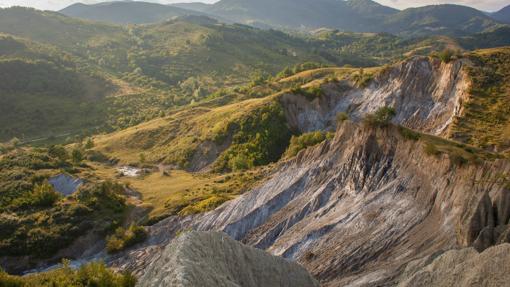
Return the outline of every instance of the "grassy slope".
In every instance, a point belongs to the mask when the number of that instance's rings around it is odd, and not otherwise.
[[[464,110],[461,116],[455,120],[454,125],[451,131],[452,137],[466,142],[470,144],[484,148],[496,149],[500,151],[510,148],[510,48],[498,48],[494,49],[480,50],[469,55],[469,59],[475,64],[468,71],[472,81],[470,97],[464,104]]]
[[[58,97],[57,93],[41,95],[32,91],[16,90],[9,91],[9,97],[18,99],[28,110],[20,110],[17,122],[21,127],[11,126],[1,139],[17,136],[37,137],[42,133],[59,133],[69,130],[95,127],[99,121],[104,123],[103,130],[122,129],[164,115],[169,108],[200,100],[221,88],[247,83],[255,72],[274,72],[304,61],[329,61],[314,51],[307,41],[274,31],[263,31],[239,25],[221,25],[207,18],[198,17],[175,20],[156,25],[127,28],[72,19],[58,14],[22,8],[0,9],[0,32],[13,34],[31,40],[15,39],[24,43],[28,51],[22,55],[14,46],[6,46],[7,51],[0,51],[0,57],[7,59],[15,58],[44,60],[59,64],[58,69],[67,72],[72,71],[85,88],[98,86],[85,78],[88,74],[109,79],[123,86],[128,86],[122,98],[111,97],[93,107],[87,107],[84,113],[71,108],[88,104],[80,96],[81,90],[67,90],[65,97]],[[37,122],[42,119],[28,119],[38,109],[46,110],[55,107],[54,125],[45,121],[44,126],[52,126],[48,129],[41,129]],[[35,80],[49,81],[60,73],[48,73],[45,78],[38,74]],[[104,93],[100,91],[90,91],[97,97]],[[73,115],[69,123],[60,119]],[[59,129],[53,128],[59,123],[63,124]],[[28,82],[23,76],[19,78]],[[62,81],[61,86],[68,84]]]
[[[122,164],[140,164],[140,154],[143,154],[147,162],[154,163],[180,164],[185,167],[189,161],[190,151],[201,151],[200,145],[205,142],[214,142],[216,138],[229,138],[236,133],[232,127],[269,105],[273,104],[280,94],[295,86],[312,87],[327,78],[345,78],[359,71],[354,68],[323,68],[310,71],[303,71],[289,77],[280,79],[250,88],[264,97],[244,100],[245,92],[234,95],[233,103],[225,105],[221,100],[182,109],[165,118],[158,119],[124,130],[95,138],[95,149],[111,157],[118,158]],[[256,168],[251,170],[222,174],[211,173],[203,174],[194,174],[183,171],[171,171],[167,176],[158,171],[142,178],[119,178],[118,180],[129,185],[142,194],[143,201],[152,205],[151,218],[172,214],[183,214],[209,210],[245,191],[264,178],[271,169]],[[115,168],[99,164],[95,166],[95,174],[103,178],[113,178],[116,174]],[[378,68],[366,69],[367,73],[377,72]]]

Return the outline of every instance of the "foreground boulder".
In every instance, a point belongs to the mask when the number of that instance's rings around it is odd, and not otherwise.
[[[463,286],[467,287],[484,286],[508,286],[510,279],[510,274],[509,270],[510,262],[510,244],[502,244],[488,249],[481,253],[479,253],[473,248],[449,251],[443,254],[428,264],[421,268],[414,267],[422,265],[428,260],[424,259],[411,263],[408,267],[399,286],[399,287],[452,286]],[[414,274],[405,279],[408,273]]]
[[[240,286],[244,287],[273,286],[311,287],[319,285],[304,268],[296,263],[288,261],[282,258],[273,256],[261,250],[246,246],[232,239],[225,234],[213,232],[190,232],[177,238],[162,251],[159,256],[148,268],[144,276],[139,282],[139,286],[187,286],[191,287]]]

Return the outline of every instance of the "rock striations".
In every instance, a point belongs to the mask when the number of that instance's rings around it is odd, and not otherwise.
[[[439,60],[426,57],[415,57],[382,70],[364,87],[353,87],[351,83],[345,81],[338,83],[330,83],[323,86],[324,94],[312,101],[308,100],[305,96],[288,93],[282,96],[281,101],[286,111],[287,118],[291,127],[301,132],[307,132],[322,129],[334,129],[336,125],[336,116],[338,112],[348,112],[351,118],[359,121],[365,114],[374,112],[381,107],[388,106],[395,107],[397,114],[393,122],[413,129],[436,135],[447,136],[448,128],[455,116],[460,115],[462,104],[467,100],[470,82],[469,78],[463,68],[470,63],[465,60],[454,61],[447,64]]]
[[[471,165],[457,166],[447,155],[435,156],[426,154],[423,141],[406,140],[396,127],[371,128],[348,122],[339,127],[334,139],[302,152],[295,158],[282,164],[267,182],[251,191],[207,214],[182,219],[170,218],[151,227],[150,247],[134,250],[113,264],[143,274],[146,267],[178,230],[190,229],[223,231],[235,239],[290,260],[298,261],[326,286],[374,286],[397,284],[397,278],[408,263],[456,248],[473,246],[487,230],[493,240],[486,245],[504,242],[504,232],[494,230],[508,230],[508,206],[505,199],[508,193],[500,182],[500,173],[509,173],[510,169],[506,162],[498,160]]]
[[[147,270],[144,277],[140,281],[138,285],[142,287],[164,286],[183,287],[250,287],[269,286],[292,287],[310,287],[319,286],[318,282],[313,279],[304,268],[297,264],[269,254],[263,251],[242,244],[221,233],[209,232],[189,232],[175,239],[159,254],[159,258],[152,263]]]
[[[508,272],[508,266],[510,266],[510,244],[505,244],[492,247],[481,253],[471,248],[459,250],[448,251],[417,271],[411,269],[427,260],[419,260],[419,262],[413,262],[405,272],[398,287],[425,287],[432,286],[441,287],[460,286],[467,287],[490,286],[496,287],[503,286],[508,286],[510,279],[510,272]],[[410,273],[414,274],[409,279],[404,276]]]

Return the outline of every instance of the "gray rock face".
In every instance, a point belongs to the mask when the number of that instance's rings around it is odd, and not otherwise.
[[[421,268],[416,267],[426,263],[422,260],[409,265],[413,266],[405,271],[398,286],[401,287],[427,287],[431,286],[442,287],[458,286],[469,287],[490,286],[497,287],[510,285],[510,274],[509,270],[510,262],[510,244],[504,244],[487,249],[483,253],[479,253],[472,248],[448,251],[437,258],[430,263]],[[414,268],[418,270],[411,270]]]
[[[285,259],[273,256],[263,251],[242,244],[232,239],[225,234],[212,232],[189,232],[175,239],[159,254],[157,259],[149,266],[144,277],[140,281],[138,285],[142,287],[155,287],[159,286],[172,287],[257,287],[263,286],[272,287],[310,287],[319,286],[318,282],[313,279],[304,268],[296,263],[287,261]]]
[[[302,132],[306,132],[324,129],[334,129],[336,125],[336,116],[338,112],[347,112],[353,120],[360,120],[365,114],[374,112],[381,107],[388,106],[394,107],[396,111],[395,123],[414,129],[437,135],[446,135],[453,118],[461,112],[462,103],[467,99],[470,82],[462,67],[467,64],[462,61],[456,61],[448,64],[442,63],[438,60],[431,59],[424,57],[417,57],[410,60],[404,61],[379,74],[366,88],[353,88],[349,83],[327,84],[323,86],[324,94],[311,102],[302,95],[284,94],[281,100],[286,112],[287,119],[293,128]]]
[[[65,196],[68,196],[73,194],[83,183],[82,179],[72,177],[72,176],[65,174],[61,174],[50,178],[48,181],[54,188],[55,190]]]
[[[425,154],[422,143],[404,140],[396,128],[382,129],[363,128],[347,122],[339,130],[334,140],[300,153],[295,159],[283,164],[277,173],[263,185],[233,201],[227,203],[215,211],[196,219],[194,228],[201,230],[222,230],[236,239],[283,257],[299,261],[327,286],[367,286],[391,283],[401,268],[411,261],[434,253],[472,244],[485,228],[493,224],[487,208],[476,208],[482,206],[492,207],[494,200],[490,194],[498,194],[503,188],[496,184],[494,170],[507,173],[509,168],[504,162],[496,162],[479,166],[458,167],[452,164],[446,155],[438,158]]]
[[[338,130],[334,139],[299,153],[297,157],[281,164],[275,173],[264,184],[209,213],[182,219],[174,217],[163,221],[150,228],[149,250],[145,247],[132,251],[114,264],[143,275],[146,266],[177,231],[189,229],[208,231],[213,230],[225,232],[235,239],[282,257],[299,262],[326,286],[376,286],[397,284],[395,279],[409,262],[452,249],[470,246],[497,222],[506,222],[506,196],[500,196],[504,189],[498,182],[498,174],[510,172],[510,168],[505,160],[460,167],[452,164],[447,155],[436,157],[425,154],[423,143],[403,139],[397,128],[373,129],[346,122]],[[501,238],[508,237],[508,232],[501,230]],[[492,212],[494,206],[500,206],[497,212]]]

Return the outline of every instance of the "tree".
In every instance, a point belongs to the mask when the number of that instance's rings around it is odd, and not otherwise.
[[[72,160],[74,164],[80,164],[83,160],[83,154],[80,149],[73,149],[72,154]]]
[[[384,127],[388,125],[396,114],[396,112],[394,108],[390,107],[380,107],[375,113],[371,114],[367,114],[363,120],[364,123],[369,126],[376,127]]]
[[[57,158],[61,161],[66,161],[68,158],[68,154],[64,147],[63,147],[59,145],[51,145],[48,150],[48,154],[52,157]]]
[[[455,53],[453,50],[449,49],[444,49],[446,50],[441,51],[438,55],[439,58],[442,62],[447,63],[451,62],[453,59],[455,55]]]
[[[94,143],[92,138],[88,138],[85,144],[85,149],[92,149],[94,147]]]
[[[36,185],[32,194],[32,204],[35,206],[46,207],[50,207],[52,206],[60,199],[61,195],[57,192],[54,190],[53,186],[48,183],[49,182],[44,182],[44,183],[40,185]]]

